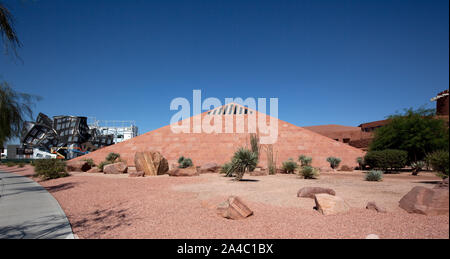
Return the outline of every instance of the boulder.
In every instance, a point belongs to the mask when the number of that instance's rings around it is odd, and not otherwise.
[[[129,172],[128,175],[130,177],[144,177],[144,172],[142,171],[136,171],[134,172]]]
[[[402,198],[399,202],[399,206],[403,209],[410,213],[414,213],[426,215],[449,215],[449,190],[443,188],[435,189],[431,189],[424,187],[420,186],[416,186]]]
[[[217,173],[220,168],[220,166],[218,164],[214,163],[205,163],[207,164],[203,164],[200,168],[199,166],[199,172],[200,174],[207,173]]]
[[[442,182],[441,182],[437,184],[434,188],[435,189],[449,189],[449,178],[444,179]]]
[[[349,207],[343,199],[339,197],[327,194],[316,194],[315,197],[316,209],[321,213],[324,215],[332,215],[337,214],[344,213],[349,211]]]
[[[235,196],[230,196],[226,201],[218,205],[217,210],[218,215],[228,219],[238,220],[240,219],[244,219],[254,214],[253,213],[253,212],[239,197]]]
[[[199,175],[198,171],[194,168],[190,167],[192,168],[178,168],[171,170],[168,172],[169,176],[182,177],[187,176],[185,177],[193,176],[197,176]]]
[[[324,193],[335,196],[335,194],[336,194],[334,190],[329,188],[315,187],[304,187],[299,190],[297,194],[297,197],[308,198],[314,199],[314,195]]]
[[[116,162],[118,163],[109,164],[104,166],[103,170],[104,174],[123,174],[127,172],[127,164],[123,162]]]
[[[86,172],[88,173],[101,173],[100,169],[97,167],[92,167],[91,169]]]
[[[87,161],[80,160],[74,161],[71,160],[66,162],[68,172],[86,172],[91,169],[91,167]]]
[[[383,208],[378,206],[375,202],[371,201],[372,202],[368,202],[366,206],[366,209],[371,210],[373,210],[380,213],[386,213],[386,209]]]
[[[143,171],[146,176],[153,176],[166,174],[169,169],[168,160],[162,156],[159,152],[145,151],[147,152],[137,152],[134,158],[135,166],[137,171]]]

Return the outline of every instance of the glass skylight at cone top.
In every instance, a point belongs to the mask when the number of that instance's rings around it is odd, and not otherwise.
[[[253,114],[253,111],[250,110],[246,107],[233,103],[231,103],[214,109],[207,112],[208,115],[232,115],[249,114]]]

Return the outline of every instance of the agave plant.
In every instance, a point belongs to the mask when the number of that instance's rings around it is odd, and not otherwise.
[[[227,172],[227,176],[232,176],[234,173],[236,177],[236,180],[241,180],[246,171],[247,172],[252,171],[256,166],[258,162],[258,155],[248,149],[244,148],[241,148],[237,151],[236,151],[233,157],[231,162],[231,166],[229,167]]]
[[[426,163],[423,161],[415,161],[417,162],[412,162],[411,165],[412,171],[412,175],[416,175],[415,176],[426,167]]]

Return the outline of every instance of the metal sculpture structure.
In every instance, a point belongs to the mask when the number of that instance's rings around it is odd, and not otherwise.
[[[71,159],[86,154],[99,148],[113,144],[114,135],[103,135],[96,129],[90,129],[87,123],[87,117],[71,116],[55,116],[51,119],[43,113],[39,113],[35,122],[25,122],[22,130],[21,141],[25,148],[34,148],[58,155],[58,158]]]

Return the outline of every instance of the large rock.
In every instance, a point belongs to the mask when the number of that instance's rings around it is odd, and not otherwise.
[[[66,162],[68,172],[86,172],[91,169],[91,167],[87,161],[80,160],[74,161],[71,160]]]
[[[316,209],[324,215],[332,215],[337,214],[344,213],[349,211],[349,207],[345,201],[342,198],[335,196],[327,194],[316,194],[315,197]]]
[[[308,198],[314,199],[314,195],[319,194],[323,193],[335,196],[335,194],[336,194],[334,190],[329,188],[315,187],[304,187],[299,190],[297,194],[297,197]]]
[[[118,163],[108,164],[110,165],[105,165],[103,169],[104,174],[123,174],[127,172],[127,164],[123,162],[116,162]]]
[[[220,168],[220,166],[218,164],[214,163],[205,163],[207,164],[203,164],[199,169],[199,173],[201,174],[208,173],[217,173]]]
[[[100,169],[97,167],[92,167],[91,169],[86,172],[88,173],[101,173]]]
[[[192,168],[176,168],[169,171],[168,172],[169,176],[181,177],[186,176],[186,177],[193,176],[197,176],[199,175],[198,171],[194,168],[190,167]]]
[[[220,204],[217,208],[217,213],[221,216],[228,219],[238,220],[239,219],[243,219],[253,215],[253,211],[245,204],[243,202],[239,197],[235,196],[230,196],[226,201]]]
[[[144,177],[144,172],[140,171],[136,171],[134,172],[129,172],[128,175],[130,177]]]
[[[135,166],[137,171],[143,171],[146,176],[153,176],[166,174],[169,169],[168,160],[162,156],[159,152],[145,151],[147,152],[137,152],[134,158]]]
[[[383,208],[377,205],[375,202],[371,201],[372,202],[368,202],[366,206],[366,209],[375,211],[381,213],[386,213],[386,209]]]
[[[416,186],[401,199],[399,203],[400,207],[410,213],[414,213],[426,215],[449,215],[449,190],[443,188],[435,189],[431,189],[420,186]]]

